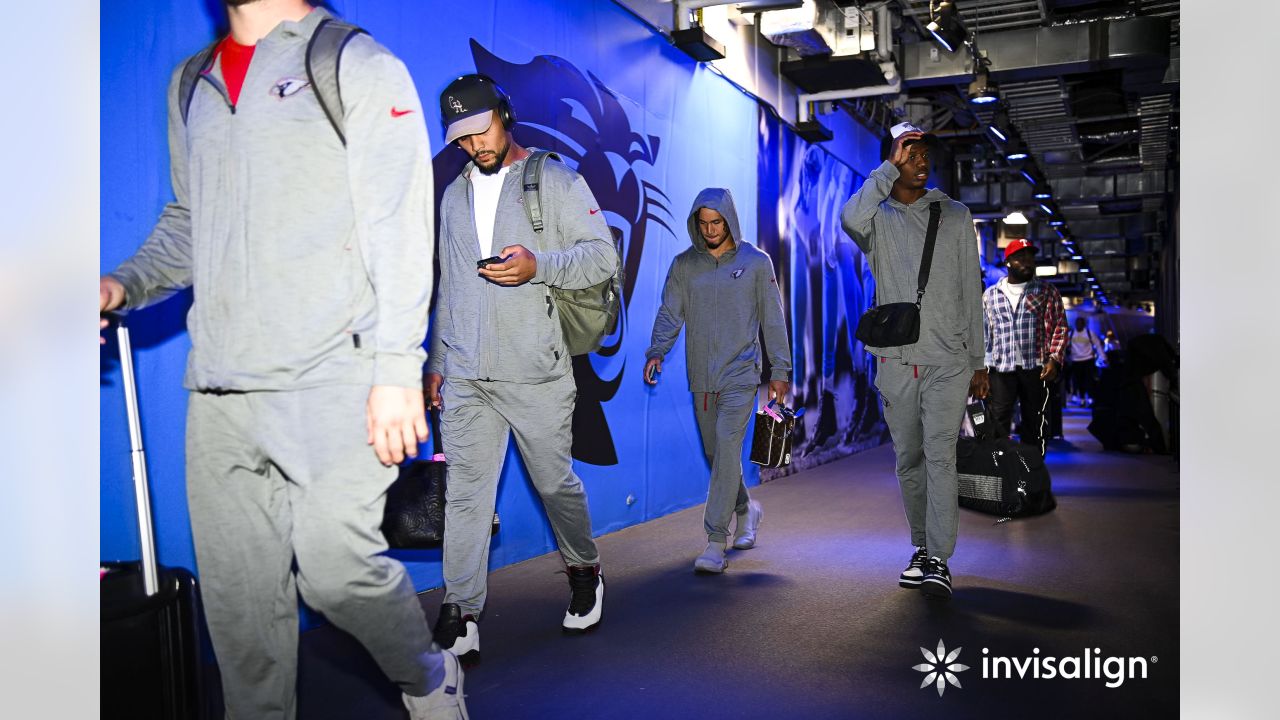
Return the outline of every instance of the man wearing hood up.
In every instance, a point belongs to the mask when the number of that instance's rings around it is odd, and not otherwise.
[[[746,427],[753,410],[762,370],[759,338],[762,330],[771,368],[768,396],[783,403],[790,389],[791,355],[779,291],[770,256],[743,240],[732,197],[728,189],[708,188],[697,195],[689,215],[688,230],[692,246],[674,257],[665,282],[662,302],[654,325],[644,375],[647,384],[656,384],[663,360],[676,341],[682,326],[686,326],[686,369],[705,453],[712,468],[703,521],[709,544],[693,565],[696,572],[722,573],[727,566],[726,551],[731,516],[737,515],[732,548],[743,550],[753,547],[763,513],[761,505],[750,498],[742,478],[741,460]]]
[[[907,122],[892,127],[893,142],[888,156],[842,209],[842,225],[868,257],[876,283],[877,303],[917,302],[918,279],[932,203],[939,203],[941,212],[926,290],[920,301],[919,341],[899,347],[867,347],[879,359],[875,382],[881,396],[896,455],[896,469],[914,548],[909,564],[899,577],[900,587],[920,589],[927,595],[944,599],[951,597],[951,578],[948,565],[957,537],[958,507],[956,444],[968,394],[985,397],[989,386],[984,356],[983,291],[975,230],[969,209],[937,189],[925,189],[929,176],[929,146],[934,139]]]

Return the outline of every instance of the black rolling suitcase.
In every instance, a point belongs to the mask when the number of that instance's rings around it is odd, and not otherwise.
[[[1035,448],[1003,438],[993,438],[983,404],[979,402],[969,405],[968,414],[975,436],[958,438],[957,445],[958,494],[959,506],[1002,517],[1025,517],[1049,512],[1057,506],[1052,492],[1049,474],[1043,459]]]
[[[138,563],[103,563],[100,584],[100,664],[101,668],[100,707],[102,718],[159,719],[202,718],[204,706],[201,689],[199,595],[195,579],[189,571],[179,568],[162,568],[157,565],[146,471],[128,331],[122,321],[117,328],[123,386],[129,422],[141,557]]]

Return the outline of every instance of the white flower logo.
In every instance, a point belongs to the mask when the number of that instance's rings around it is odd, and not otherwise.
[[[938,695],[942,696],[948,682],[958,688],[962,686],[955,673],[968,670],[969,666],[955,662],[963,648],[957,648],[948,654],[941,638],[938,643],[936,654],[923,647],[919,648],[927,662],[916,665],[912,669],[927,673],[920,687],[925,688],[932,684],[936,684]]]

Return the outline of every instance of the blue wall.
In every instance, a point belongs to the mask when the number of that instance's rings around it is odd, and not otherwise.
[[[608,532],[705,501],[707,472],[684,379],[683,338],[667,359],[665,380],[651,390],[639,378],[668,263],[689,244],[684,222],[694,195],[705,186],[725,186],[734,192],[744,235],[755,238],[757,217],[757,107],[749,97],[689,59],[613,3],[489,0],[467,3],[346,1],[331,2],[334,11],[365,28],[403,59],[413,75],[427,112],[439,188],[454,175],[459,151],[443,148],[443,130],[430,109],[451,77],[478,69],[497,75],[514,98],[521,142],[558,149],[585,175],[632,256],[633,285],[613,356],[593,355],[584,371],[599,388],[598,399],[617,464],[575,463],[587,486],[595,532]],[[164,94],[171,69],[210,41],[223,22],[221,3],[210,0],[141,0],[103,5],[102,12],[102,271],[110,270],[139,246],[171,193],[168,182]],[[135,352],[161,562],[195,567],[184,493],[183,447],[186,395],[180,383],[189,342],[183,326],[189,296],[181,296],[133,315]],[[106,560],[136,558],[127,434],[113,347],[103,352],[101,554]],[[491,555],[493,567],[520,561],[555,548],[542,510],[513,449],[502,478],[497,507],[503,521]],[[878,162],[878,140],[848,120],[831,150],[864,175]],[[400,553],[419,589],[440,584],[439,552]],[[749,485],[758,482],[755,465],[745,464]]]

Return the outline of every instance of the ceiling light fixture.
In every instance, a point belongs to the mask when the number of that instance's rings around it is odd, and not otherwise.
[[[977,105],[991,104],[998,101],[997,89],[996,84],[990,81],[988,71],[985,68],[978,70],[974,80],[968,85],[968,94],[970,103]]]
[[[968,39],[969,34],[953,2],[946,0],[932,0],[930,4],[930,22],[926,24],[925,28],[939,45],[950,54]]]
[[[991,122],[988,126],[988,130],[992,136],[1002,143],[1007,143],[1011,134],[1009,122],[1008,113],[1003,110],[999,110],[994,115]]]
[[[1019,211],[1015,211],[1008,214],[1003,221],[1005,224],[1020,225],[1028,224],[1028,221],[1024,214]]]

